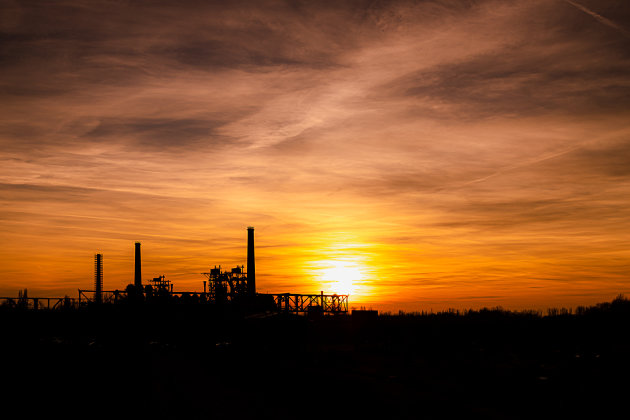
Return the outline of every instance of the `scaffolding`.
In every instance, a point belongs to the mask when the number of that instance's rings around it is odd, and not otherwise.
[[[272,295],[277,308],[279,312],[307,313],[313,311],[320,311],[324,313],[335,314],[343,314],[348,312],[348,295],[336,295],[338,294],[326,295],[322,292],[319,294],[296,294],[288,293]]]

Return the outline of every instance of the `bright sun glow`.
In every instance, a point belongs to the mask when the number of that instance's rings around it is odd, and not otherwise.
[[[353,302],[364,302],[370,299],[373,294],[373,287],[374,269],[371,263],[372,253],[368,244],[358,241],[331,241],[325,246],[319,245],[312,254],[301,266],[305,275],[310,278],[311,288],[317,291],[322,291],[326,294],[345,294],[350,295]],[[347,237],[349,235],[345,234],[341,236]]]
[[[327,289],[334,293],[343,294],[352,294],[356,293],[365,277],[364,271],[358,261],[350,259],[345,259],[341,260],[337,260],[321,261],[320,279]]]

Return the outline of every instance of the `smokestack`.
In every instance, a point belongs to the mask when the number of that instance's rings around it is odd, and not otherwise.
[[[255,277],[255,267],[254,244],[254,227],[248,227],[248,240],[247,263],[247,276],[248,294],[252,296],[256,294]]]
[[[103,274],[103,254],[95,254],[95,287],[94,302],[98,304],[102,303]]]
[[[135,271],[134,284],[137,289],[139,289],[142,287],[141,274],[141,250],[140,252],[141,243],[136,241],[135,246]]]

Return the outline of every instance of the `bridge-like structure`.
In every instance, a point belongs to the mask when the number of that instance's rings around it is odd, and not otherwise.
[[[34,310],[47,309],[58,309],[75,307],[77,299],[68,297],[0,297],[0,305],[8,306],[8,307]]]
[[[116,304],[128,298],[128,292],[124,290],[92,290],[78,289],[78,298],[34,297],[21,296],[17,297],[0,297],[0,304],[15,308],[19,308],[35,310],[42,309],[56,309],[81,307],[96,304]],[[292,293],[272,294],[259,294],[259,296],[267,296],[272,297],[276,311],[283,313],[306,314],[348,314],[348,295],[326,294],[322,292],[318,294],[296,294]],[[180,298],[173,302],[204,304],[211,304],[216,303],[216,296],[209,293],[187,292],[178,292],[168,290],[169,296]]]
[[[343,314],[348,312],[348,295],[336,295],[338,294],[326,295],[322,292],[319,294],[295,294],[291,293],[277,294],[272,295],[278,311],[282,312],[303,313],[315,312],[319,311],[323,313],[334,314]]]

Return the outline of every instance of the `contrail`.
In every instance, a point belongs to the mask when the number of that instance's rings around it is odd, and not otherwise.
[[[575,2],[571,0],[563,0],[567,3],[577,8],[587,14],[591,16],[603,24],[619,31],[627,37],[630,37],[630,33],[625,28],[593,11],[590,10],[582,5]]]

